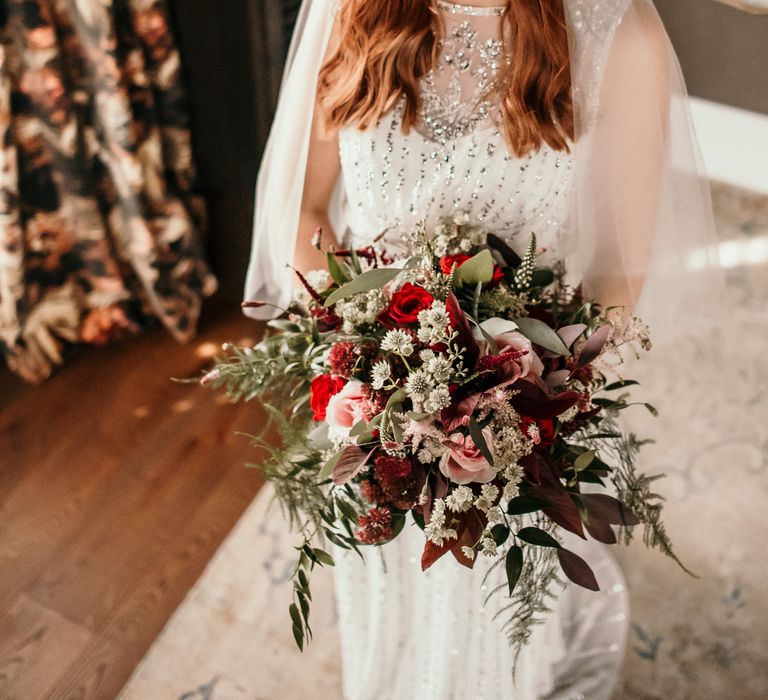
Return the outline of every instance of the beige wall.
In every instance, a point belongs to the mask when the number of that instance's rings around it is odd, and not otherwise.
[[[741,108],[768,114],[768,14],[750,14],[711,0],[654,0],[676,48],[692,95]]]

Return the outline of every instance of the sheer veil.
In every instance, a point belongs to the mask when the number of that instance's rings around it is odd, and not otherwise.
[[[576,128],[575,152],[576,169],[574,207],[567,264],[583,278],[587,293],[600,299],[602,294],[631,303],[651,326],[656,340],[671,338],[681,329],[681,319],[721,316],[726,297],[717,257],[712,209],[690,117],[684,81],[673,50],[651,0],[564,0],[569,33]],[[258,176],[252,249],[244,296],[283,308],[289,303],[293,275],[287,267],[293,256],[301,202],[317,76],[327,46],[339,0],[304,0],[291,44],[275,119]],[[346,229],[343,191],[337,182],[330,214],[335,231],[341,237]],[[270,306],[244,311],[254,318],[270,318],[278,312]]]

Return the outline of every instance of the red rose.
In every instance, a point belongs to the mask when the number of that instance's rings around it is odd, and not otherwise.
[[[471,255],[461,253],[460,254],[450,255],[444,255],[440,260],[440,269],[445,274],[450,274],[450,273],[454,266],[458,269],[462,264],[471,258]]]
[[[543,418],[535,420],[526,416],[521,416],[521,426],[522,432],[532,438],[536,444],[540,444],[546,446],[553,445],[555,438],[555,433],[554,420],[547,418]],[[535,431],[529,431],[530,426],[536,426]]]
[[[378,319],[381,324],[388,328],[398,327],[415,323],[420,311],[430,308],[435,298],[424,288],[407,282],[399,290],[394,293],[387,308],[379,314]]]
[[[323,374],[318,376],[312,380],[310,388],[310,406],[313,411],[313,418],[317,421],[323,421],[326,417],[326,411],[330,398],[337,393],[345,386],[346,382],[342,377],[333,377],[327,374]]]

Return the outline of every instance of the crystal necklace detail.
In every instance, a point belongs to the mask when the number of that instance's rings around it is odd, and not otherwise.
[[[501,63],[504,59],[503,44],[500,38],[479,38],[477,30],[468,19],[456,19],[456,24],[448,28],[445,36],[439,40],[439,58],[436,64],[422,79],[420,83],[422,100],[419,130],[429,139],[444,145],[465,135],[487,120],[492,111],[498,108],[498,100],[494,98],[492,89]],[[489,10],[498,8],[479,8],[463,5],[453,5],[442,0],[437,0],[438,7],[445,5],[463,8]]]
[[[508,10],[506,5],[484,7],[447,2],[446,0],[436,0],[436,7],[448,13],[453,14],[475,16],[501,16]]]

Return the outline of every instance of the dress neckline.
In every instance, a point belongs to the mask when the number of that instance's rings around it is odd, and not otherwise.
[[[507,5],[489,6],[476,6],[449,2],[446,0],[436,0],[436,7],[450,14],[457,15],[482,16],[501,16],[507,11]]]

